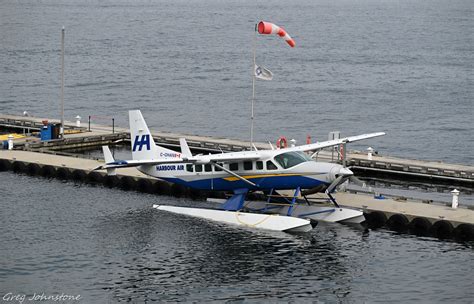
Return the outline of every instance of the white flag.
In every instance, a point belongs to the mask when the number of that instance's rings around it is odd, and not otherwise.
[[[262,66],[260,66],[254,65],[254,76],[259,79],[266,80],[272,80],[273,76],[272,72],[264,67]]]

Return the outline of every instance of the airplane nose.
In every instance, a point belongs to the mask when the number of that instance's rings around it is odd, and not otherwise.
[[[350,169],[343,167],[342,167],[337,174],[338,176],[342,176],[346,177],[353,176],[354,174]]]
[[[331,171],[330,169],[329,180],[331,180],[332,181],[339,177],[349,177],[354,175],[354,174],[350,169],[340,166],[342,165],[333,164],[332,167]]]

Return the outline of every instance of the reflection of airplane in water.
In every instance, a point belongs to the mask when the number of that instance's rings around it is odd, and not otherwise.
[[[140,111],[135,109],[129,113],[133,160],[114,160],[108,147],[103,147],[106,164],[95,169],[106,169],[109,175],[115,174],[115,168],[135,167],[144,174],[192,188],[205,190],[232,191],[234,195],[223,201],[221,210],[167,206],[153,206],[158,209],[234,224],[281,231],[309,231],[312,227],[309,220],[323,220],[333,222],[360,223],[364,219],[361,211],[339,207],[332,194],[338,186],[354,176],[350,170],[338,164],[315,161],[304,152],[313,152],[323,148],[384,135],[382,132],[361,135],[299,146],[278,149],[246,151],[204,155],[192,155],[185,139],[180,138],[181,154],[156,145]],[[305,194],[324,191],[334,206],[322,206],[307,200]],[[244,203],[247,192],[262,191],[267,197],[267,201]],[[294,196],[281,196],[277,190],[294,190]]]

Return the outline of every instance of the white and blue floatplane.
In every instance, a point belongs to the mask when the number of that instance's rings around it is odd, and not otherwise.
[[[223,201],[220,209],[189,208],[160,205],[153,205],[157,209],[236,225],[281,231],[308,231],[313,228],[315,221],[322,221],[348,223],[359,223],[365,220],[361,211],[340,207],[331,194],[335,191],[337,187],[353,176],[353,171],[338,164],[314,161],[308,153],[329,147],[384,135],[383,132],[367,134],[298,146],[276,149],[270,143],[270,149],[248,151],[223,153],[204,155],[193,155],[185,139],[180,137],[181,153],[156,145],[140,110],[133,110],[129,112],[132,160],[115,160],[107,146],[102,147],[106,164],[98,167],[93,170],[107,169],[107,175],[115,175],[116,168],[135,167],[144,174],[173,183],[196,189],[205,190],[228,191],[234,194],[228,199]],[[306,200],[306,193],[324,192],[333,206],[322,206]],[[246,194],[256,191],[262,191],[267,197],[266,201],[245,202]],[[294,196],[284,196],[279,194],[278,190],[294,190]]]

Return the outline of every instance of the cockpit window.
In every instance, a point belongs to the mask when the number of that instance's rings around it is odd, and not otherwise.
[[[285,169],[293,167],[301,163],[309,161],[312,161],[311,157],[310,157],[304,153],[299,151],[295,151],[297,152],[288,152],[275,156],[275,161],[279,164]]]

